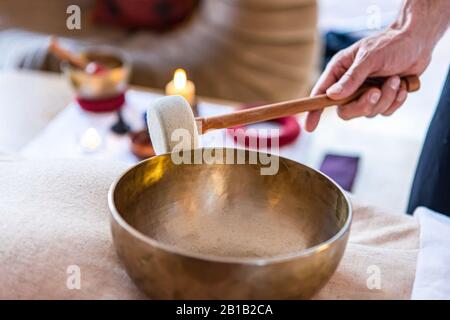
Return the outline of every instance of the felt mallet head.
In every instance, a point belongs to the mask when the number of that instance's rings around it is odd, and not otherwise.
[[[171,152],[174,150],[184,150],[197,148],[198,144],[198,133],[195,118],[192,109],[186,99],[181,96],[176,95],[172,96],[168,96],[157,99],[152,102],[147,111],[147,124],[154,150],[157,155]]]

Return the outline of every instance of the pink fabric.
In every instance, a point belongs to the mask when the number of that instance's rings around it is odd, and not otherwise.
[[[253,134],[249,131],[247,131],[247,126],[238,126],[231,128],[227,129],[227,131],[230,135],[234,136],[234,140],[237,144],[240,141],[244,141],[244,145],[249,148],[251,141],[256,142],[259,148],[259,142],[266,140],[264,147],[270,148],[272,144],[272,139],[277,138],[279,147],[287,145],[295,141],[300,135],[301,131],[300,126],[296,117],[294,116],[290,116],[277,119],[271,120],[281,125],[279,135],[275,137],[259,135],[259,133]]]
[[[196,0],[97,0],[96,7],[94,13],[94,21],[98,23],[110,24],[126,28],[142,28],[162,31],[170,28],[176,24],[182,21],[189,16],[197,2]]]
[[[109,98],[103,99],[92,100],[84,98],[78,97],[76,99],[81,108],[87,111],[94,112],[108,112],[115,111],[121,108],[125,102],[125,95],[126,94],[122,93],[117,96]]]

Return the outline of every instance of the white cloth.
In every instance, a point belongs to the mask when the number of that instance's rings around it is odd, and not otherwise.
[[[40,72],[23,71],[19,72],[9,71],[0,71],[0,150],[8,152],[17,152],[33,139],[61,110],[65,108],[72,98],[72,90],[68,82],[59,75]]]
[[[414,213],[414,216],[418,217],[420,225],[420,250],[418,256],[415,281],[413,286],[412,299],[450,299],[450,218],[438,213],[424,207],[418,207]]]
[[[140,299],[145,298],[127,275],[114,249],[111,236],[107,195],[111,182],[129,166],[118,162],[90,159],[76,159],[58,160],[36,158],[0,162],[0,299]],[[315,299],[409,299],[412,291],[419,243],[419,226],[412,216],[386,213],[373,208],[353,205],[354,217],[348,245],[343,258],[336,272]],[[381,277],[380,287],[367,286],[367,281],[373,277],[374,266]],[[72,282],[67,282],[78,279],[79,287],[74,287]]]

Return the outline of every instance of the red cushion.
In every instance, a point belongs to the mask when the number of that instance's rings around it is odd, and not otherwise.
[[[148,29],[162,31],[169,29],[189,16],[192,12],[197,4],[198,0],[97,0],[93,16],[96,23],[113,25],[131,29],[139,28],[142,29]]]

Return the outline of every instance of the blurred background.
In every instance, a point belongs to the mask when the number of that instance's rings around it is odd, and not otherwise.
[[[89,47],[106,46],[124,54],[131,63],[131,84],[162,90],[172,78],[174,70],[183,67],[194,84],[198,95],[243,104],[280,101],[308,95],[322,68],[333,54],[362,37],[381,30],[394,20],[402,2],[398,0],[349,1],[311,0],[48,0],[31,1],[18,0],[0,0],[0,150],[19,152],[73,99],[65,84],[46,73],[60,73],[60,62],[48,49],[51,35],[56,35],[63,46],[74,52],[81,52]],[[287,154],[304,163],[319,168],[326,154],[330,153],[356,157],[359,161],[355,182],[351,190],[360,201],[400,212],[404,212],[415,167],[427,127],[437,103],[450,60],[450,37],[448,32],[436,47],[431,64],[421,79],[423,84],[420,92],[411,95],[403,108],[389,118],[357,119],[347,122],[340,120],[332,109],[326,111],[318,130],[313,134],[302,133],[299,142],[285,148]],[[72,4],[80,8],[80,20],[67,21],[73,12],[68,9]],[[43,86],[38,79],[47,78]],[[21,74],[28,74],[26,82]]]

